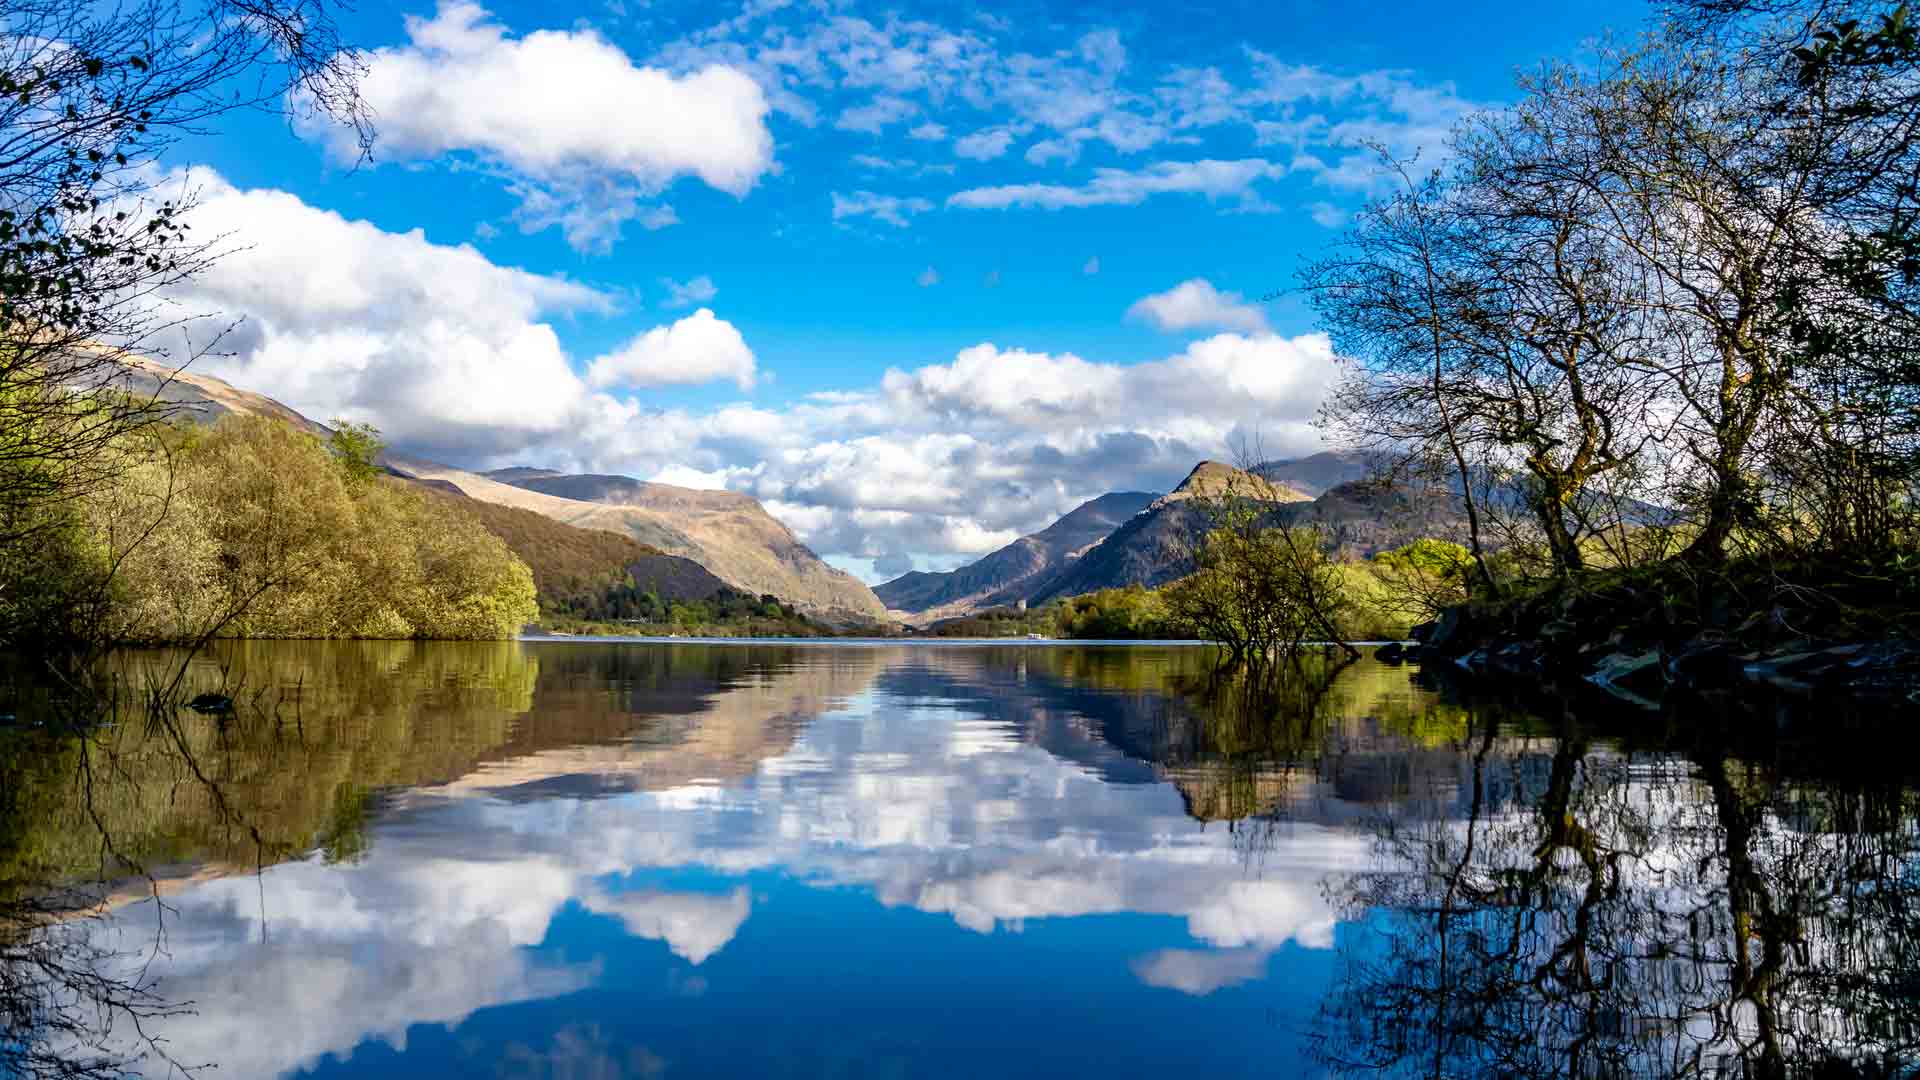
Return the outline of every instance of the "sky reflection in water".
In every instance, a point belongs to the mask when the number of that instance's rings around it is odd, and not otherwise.
[[[1755,983],[1755,964],[1725,942],[1766,939],[1752,920],[1792,918],[1785,952],[1849,945],[1850,966],[1882,972],[1910,930],[1902,915],[1846,940],[1824,937],[1807,880],[1777,881],[1787,848],[1801,862],[1876,835],[1895,887],[1913,890],[1913,784],[1897,780],[1891,810],[1777,786],[1742,764],[1705,776],[1696,758],[1493,708],[1463,709],[1399,670],[1367,662],[1275,703],[1205,682],[1203,652],[1177,649],[608,647],[581,643],[502,646],[510,655],[411,645],[375,657],[356,646],[251,646],[225,661],[263,689],[302,687],[301,739],[399,771],[359,779],[374,791],[354,843],[235,873],[232,855],[204,854],[168,886],[162,989],[196,1004],[163,1031],[177,1061],[219,1063],[217,1075],[862,1076],[1318,1074],[1383,1064],[1390,1075],[1497,1058],[1523,1075],[1583,1070],[1566,1056],[1531,1059],[1518,1044],[1553,1040],[1494,1015],[1527,1004],[1589,1017],[1599,997],[1627,1018],[1588,1038],[1594,1070],[1642,1067],[1684,1045],[1700,1063],[1764,1059],[1768,1004],[1802,991],[1790,977]],[[383,744],[357,687],[371,669],[390,682],[401,720]],[[156,914],[149,900],[125,904],[103,929],[128,949],[151,943]],[[1894,1061],[1911,1052],[1912,1001],[1881,991],[1902,1034],[1875,1044]],[[1857,1032],[1786,1040],[1787,1057],[1863,1045]],[[1814,812],[1881,813],[1880,828],[1818,826]],[[265,760],[224,773],[239,787],[274,768]],[[1693,943],[1684,961],[1650,948],[1674,935]],[[1749,869],[1726,842],[1743,826]],[[1586,887],[1596,865],[1613,898]]]

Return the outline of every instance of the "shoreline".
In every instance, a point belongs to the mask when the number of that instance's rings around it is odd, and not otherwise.
[[[681,637],[602,635],[540,634],[520,636],[512,640],[529,643],[580,643],[682,645],[779,645],[825,647],[843,646],[867,648],[893,646],[1125,646],[1212,647],[1218,643],[1191,639],[1088,639],[1048,638],[979,638],[919,636],[885,637]]]

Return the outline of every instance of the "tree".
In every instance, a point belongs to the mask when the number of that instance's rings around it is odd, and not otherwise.
[[[1526,508],[1531,533],[1509,536],[1508,548],[1540,547],[1558,576],[1578,574],[1596,537],[1622,562],[1665,547],[1627,537],[1649,521],[1686,526],[1685,556],[1698,565],[1776,548],[1881,551],[1912,532],[1920,461],[1920,96],[1910,79],[1915,35],[1904,5],[1859,18],[1876,4],[1787,0],[1699,0],[1694,18],[1673,23],[1675,41],[1601,50],[1593,67],[1553,64],[1522,80],[1523,98],[1511,108],[1470,118],[1455,131],[1450,165],[1415,183],[1396,162],[1402,190],[1367,207],[1331,255],[1307,267],[1303,283],[1353,368],[1329,402],[1330,419],[1347,440],[1451,464],[1471,515],[1476,487],[1496,495],[1480,504],[1496,527],[1505,501]]]
[[[532,574],[522,561],[460,504],[390,479],[351,475],[332,446],[274,417],[230,416],[165,459],[130,453],[120,481],[86,499],[91,530],[112,568],[112,585],[101,627],[107,640],[187,643],[214,634],[267,637],[505,638],[539,617]]]
[[[1378,816],[1375,866],[1328,883],[1361,932],[1341,943],[1340,981],[1322,1001],[1311,1035],[1316,1052],[1336,1075],[1376,1077],[1908,1076],[1919,1044],[1909,970],[1919,936],[1910,795],[1884,778],[1823,777],[1805,757],[1767,766],[1760,746],[1731,747],[1707,725],[1693,733],[1690,755],[1616,754],[1594,744],[1576,717],[1560,717],[1552,741],[1503,738],[1498,715],[1475,719],[1458,801],[1437,812]]]
[[[1468,597],[1467,586],[1473,571],[1473,561],[1467,549],[1454,542],[1424,538],[1399,548],[1378,553],[1369,562],[1369,567],[1385,586],[1385,596],[1378,605],[1386,616],[1417,623],[1433,619],[1444,609],[1464,602]]]
[[[385,447],[378,429],[370,424],[359,424],[337,418],[328,436],[327,443],[329,451],[353,484],[365,484],[383,473],[378,459]]]
[[[1914,477],[1920,476],[1920,92],[1911,75],[1920,61],[1920,24],[1910,3],[1881,0],[1693,0],[1678,11],[1670,31],[1688,47],[1716,52],[1738,73],[1775,175],[1803,176],[1808,213],[1786,222],[1783,284],[1772,299],[1782,348],[1797,374],[1768,460],[1793,508],[1789,521],[1814,525],[1816,542],[1832,548],[1881,548],[1912,521]]]
[[[1339,631],[1347,604],[1340,573],[1327,557],[1317,529],[1279,526],[1271,517],[1272,504],[1247,491],[1241,478],[1253,479],[1237,471],[1217,493],[1193,498],[1209,525],[1193,554],[1196,570],[1162,590],[1163,602],[1170,620],[1226,647],[1230,667],[1245,663],[1262,668],[1278,660],[1293,661],[1310,639],[1336,644],[1350,657],[1359,655]]]
[[[1400,192],[1364,206],[1332,255],[1307,266],[1300,277],[1314,306],[1334,334],[1338,347],[1356,361],[1326,409],[1333,426],[1348,439],[1420,463],[1444,460],[1457,479],[1469,525],[1469,538],[1478,578],[1489,594],[1499,590],[1485,559],[1480,506],[1475,496],[1475,461],[1481,442],[1465,417],[1458,416],[1450,371],[1462,353],[1455,335],[1458,289],[1445,184],[1437,173],[1415,180],[1406,164],[1380,150],[1381,159],[1402,184]]]
[[[1450,460],[1466,511],[1479,582],[1490,593],[1496,588],[1481,539],[1483,513],[1518,499],[1547,553],[1555,573],[1566,576],[1583,568],[1581,533],[1588,525],[1592,481],[1632,464],[1647,440],[1646,416],[1654,395],[1644,374],[1619,363],[1642,345],[1649,332],[1635,264],[1620,261],[1596,219],[1597,210],[1578,185],[1543,181],[1543,163],[1564,151],[1554,137],[1519,113],[1479,116],[1455,133],[1453,166],[1415,183],[1403,164],[1383,157],[1403,190],[1364,209],[1334,255],[1309,266],[1303,278],[1316,307],[1356,366],[1333,400],[1333,424],[1350,440]],[[1488,481],[1509,491],[1475,498]]]
[[[161,157],[172,143],[234,108],[297,108],[318,111],[354,126],[367,146],[372,126],[356,91],[361,60],[338,43],[326,0],[142,0],[104,6],[56,0],[12,0],[5,8],[6,35],[0,39],[0,544],[15,543],[62,522],[55,510],[110,479],[116,461],[109,449],[120,436],[161,422],[170,412],[163,390],[170,371],[163,336],[183,323],[155,301],[158,293],[203,269],[219,254],[218,240],[194,241],[184,218],[193,201],[189,187],[164,173]]]

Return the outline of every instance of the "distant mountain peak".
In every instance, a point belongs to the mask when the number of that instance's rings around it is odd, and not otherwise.
[[[479,475],[504,483],[513,484],[521,481],[563,475],[556,470],[544,468],[523,466],[516,466],[489,471]]]
[[[1284,483],[1276,483],[1247,471],[1212,460],[1204,460],[1197,465],[1180,484],[1159,502],[1166,503],[1198,498],[1215,498],[1230,494],[1240,497],[1280,503],[1310,501],[1312,497]]]
[[[1307,495],[1317,497],[1336,487],[1367,478],[1372,471],[1371,460],[1366,454],[1345,450],[1327,450],[1296,459],[1280,459],[1263,462],[1248,471],[1273,482],[1283,484]]]

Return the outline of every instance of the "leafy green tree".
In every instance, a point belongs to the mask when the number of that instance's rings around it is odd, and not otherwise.
[[[366,483],[383,473],[379,458],[385,447],[378,429],[372,425],[336,419],[327,440],[329,450],[350,481],[357,484]]]

